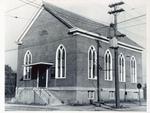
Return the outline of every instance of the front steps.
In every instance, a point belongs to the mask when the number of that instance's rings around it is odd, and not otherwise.
[[[56,97],[48,90],[45,88],[18,88],[16,91],[16,95],[14,100],[13,98],[13,102],[15,103],[30,104],[45,105],[49,106],[54,105],[62,105],[61,101]]]

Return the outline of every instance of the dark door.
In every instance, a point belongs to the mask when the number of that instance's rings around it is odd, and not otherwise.
[[[39,76],[39,87],[46,87],[46,69],[40,69]]]

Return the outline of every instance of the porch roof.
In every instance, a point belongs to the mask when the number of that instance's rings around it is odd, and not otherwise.
[[[43,66],[41,65],[46,66],[53,66],[55,64],[51,63],[43,62],[38,62],[36,63],[29,64],[27,65],[23,65],[24,67],[37,66]]]

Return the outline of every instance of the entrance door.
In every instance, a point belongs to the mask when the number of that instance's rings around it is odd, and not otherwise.
[[[46,69],[40,69],[39,74],[39,87],[46,87]]]

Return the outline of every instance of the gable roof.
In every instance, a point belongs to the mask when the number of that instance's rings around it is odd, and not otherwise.
[[[99,23],[84,17],[74,13],[61,8],[59,8],[51,4],[44,2],[44,8],[48,10],[47,11],[55,12],[56,15],[64,19],[68,22],[69,22],[76,27],[86,30],[90,32],[97,33],[95,34],[100,34],[106,37],[110,36],[109,35],[109,29],[110,31],[109,27],[101,23]],[[121,42],[126,43],[130,45],[136,46],[137,47],[142,48],[141,46],[126,36],[127,37],[117,39]]]
[[[59,8],[51,4],[44,2],[43,1],[43,6],[45,10],[55,17],[65,25],[67,25],[65,26],[69,28],[67,29],[80,28],[77,30],[82,29],[80,30],[85,31],[95,35],[96,36],[98,36],[95,38],[100,38],[100,36],[104,36],[106,41],[108,41],[110,40],[105,37],[107,37],[111,34],[109,34],[110,30],[110,27],[105,25],[101,23],[96,22],[79,15],[69,11],[65,10],[61,8]],[[143,51],[142,50],[143,48],[135,42],[128,38],[129,37],[123,37],[125,38],[120,38],[117,40],[121,43],[118,43],[123,46],[126,44],[128,45],[132,45],[130,46],[134,48],[132,49],[138,48],[137,50]],[[21,37],[20,39],[22,39]]]

